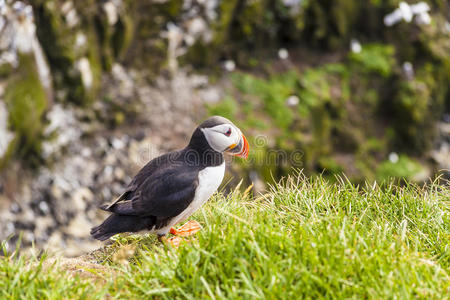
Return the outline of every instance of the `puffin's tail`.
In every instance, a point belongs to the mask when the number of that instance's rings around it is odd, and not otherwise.
[[[153,223],[151,218],[143,218],[136,216],[130,216],[124,215],[112,214],[100,225],[92,228],[90,232],[91,236],[98,240],[103,241],[108,239],[114,235],[119,233],[128,232],[137,232],[146,229],[152,228]]]

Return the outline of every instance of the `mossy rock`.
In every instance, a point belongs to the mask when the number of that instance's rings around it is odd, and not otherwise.
[[[133,1],[129,0],[126,6],[128,11],[119,21],[115,28],[115,33],[112,39],[112,43],[115,54],[119,60],[137,69],[144,69],[148,78],[151,79],[160,74],[167,66],[167,39],[162,37],[161,33],[167,29],[167,23],[178,23],[181,17],[183,5],[183,0],[153,1]],[[117,45],[123,41],[122,46]]]
[[[9,80],[5,92],[4,98],[9,114],[9,123],[11,128],[15,133],[15,138],[12,143],[13,151],[16,156],[33,165],[36,165],[40,163],[41,144],[43,139],[43,132],[45,124],[44,116],[49,104],[45,90],[40,82],[33,55],[20,54],[19,59],[19,66]]]
[[[305,4],[300,3],[298,11],[292,12],[288,6],[281,0],[272,1],[268,0],[242,1],[244,0],[232,0],[228,1],[221,1],[217,10],[218,14],[218,18],[210,23],[210,27],[213,33],[213,40],[209,43],[197,42],[194,46],[189,48],[185,59],[186,63],[192,63],[197,67],[209,67],[218,61],[225,59],[232,59],[236,61],[238,65],[247,66],[256,65],[255,55],[263,55],[268,53],[273,49],[285,44],[300,41],[304,25],[303,18],[303,7]],[[246,49],[251,51],[242,51],[242,49]]]
[[[99,47],[98,48],[101,54],[102,66],[105,71],[110,71],[114,63],[123,59],[132,41],[135,28],[135,16],[134,7],[136,6],[129,2],[123,9],[123,11],[118,12],[118,18],[115,24],[109,24],[107,17],[103,9],[99,9],[94,18],[95,25]]]
[[[123,60],[132,41],[134,35],[135,25],[133,21],[133,16],[126,14],[119,18],[118,22],[115,24],[114,33],[111,39],[111,46],[113,49],[113,53],[116,60]]]
[[[436,71],[441,68],[428,64],[417,70],[414,80],[400,81],[398,92],[392,103],[392,109],[395,115],[393,124],[396,132],[394,143],[397,148],[411,154],[419,154],[429,150],[433,144],[436,134],[436,120],[440,119],[444,110],[448,86],[441,81],[437,81],[440,77]]]
[[[304,34],[306,39],[310,41],[313,45],[334,49],[341,48],[347,46],[352,35],[355,34],[356,24],[360,16],[362,4],[362,2],[357,0],[340,0],[336,1],[322,0],[308,2],[305,13],[305,30]]]
[[[61,10],[64,1],[51,1],[41,0],[34,4],[34,14],[36,22],[37,34],[39,40],[48,60],[53,76],[55,89],[61,91],[65,91],[65,93],[57,93],[57,95],[64,95],[64,99],[56,99],[59,100],[66,100],[77,104],[84,105],[91,103],[96,98],[99,86],[101,76],[100,49],[97,35],[94,24],[94,17],[97,7],[96,1],[85,1],[82,6],[77,2],[73,2],[79,19],[78,24],[71,27],[67,24],[64,16]],[[90,88],[84,87],[80,73],[76,68],[77,61],[85,56],[89,61],[93,77],[93,82]],[[76,41],[79,36],[84,36],[86,40],[84,46],[76,45]]]

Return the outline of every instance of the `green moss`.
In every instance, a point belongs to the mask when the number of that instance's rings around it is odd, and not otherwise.
[[[71,68],[76,60],[76,56],[73,45],[74,45],[75,36],[72,30],[65,25],[65,21],[60,11],[60,3],[57,1],[39,1],[34,8],[37,32],[38,37],[48,59],[51,67],[64,72]]]
[[[245,129],[253,129],[275,131],[275,145],[265,145],[262,150],[259,145],[258,156],[261,160],[274,161],[272,166],[262,164],[257,168],[267,181],[284,175],[293,167],[305,167],[308,171],[316,168],[317,160],[330,154],[332,147],[331,133],[334,126],[333,120],[334,112],[330,83],[340,75],[345,77],[347,72],[342,65],[334,64],[323,67],[307,70],[302,74],[292,71],[272,75],[265,79],[242,73],[234,73],[231,77],[235,87],[242,95],[239,106],[245,115],[239,123]],[[209,112],[222,113],[238,118],[242,117],[237,113],[229,114],[227,108],[231,107],[235,110],[236,100],[228,99],[220,106],[216,106],[219,110]],[[289,107],[285,101],[292,95],[298,95],[300,100],[296,107]],[[286,158],[292,154],[302,149],[303,154],[297,163]],[[275,162],[278,151],[285,156],[278,166]]]
[[[153,1],[133,1],[129,0],[128,8],[130,12],[125,15],[132,17],[132,20],[125,18],[123,20],[128,32],[133,31],[133,38],[127,50],[121,51],[127,55],[118,58],[122,60],[137,69],[143,69],[152,77],[159,75],[161,71],[167,66],[167,38],[163,38],[161,33],[167,29],[167,23],[178,23],[181,13],[183,5],[183,0]],[[127,25],[128,20],[133,22],[132,26]],[[124,35],[124,42],[126,45],[126,39],[130,36]]]
[[[70,28],[66,23],[65,18],[61,12],[62,1],[49,1],[41,0],[36,3],[34,7],[34,12],[37,28],[37,35],[47,57],[52,73],[54,86],[56,90],[66,91],[64,99],[59,99],[69,101],[77,104],[84,105],[88,104],[94,100],[96,95],[98,84],[100,79],[101,69],[96,68],[98,64],[96,57],[100,52],[98,46],[98,41],[95,28],[93,21],[96,3],[92,1],[85,1],[81,7],[77,7],[77,11],[80,21],[74,28]],[[93,88],[89,90],[85,89],[82,83],[81,74],[76,71],[76,61],[84,56],[89,59],[94,78]],[[74,46],[77,34],[84,34],[87,38],[87,42],[85,46],[80,49]]]
[[[391,75],[395,63],[391,46],[369,45],[368,50],[369,54],[360,56],[363,66],[352,60],[342,63],[333,63],[306,69],[301,73],[294,71],[272,74],[264,78],[240,72],[231,73],[231,79],[236,90],[233,95],[209,110],[210,113],[221,114],[233,118],[245,132],[255,132],[259,135],[263,132],[273,141],[259,150],[258,158],[267,158],[271,151],[283,151],[286,155],[301,150],[302,156],[300,165],[308,173],[326,171],[330,173],[351,170],[353,178],[376,178],[376,167],[387,154],[389,142],[397,138],[400,128],[395,128],[393,136],[385,134],[386,129],[380,125],[385,113],[380,107],[384,104],[385,95],[378,92],[381,88],[394,86],[398,83],[391,77],[373,76],[374,72],[381,75]],[[266,165],[253,167],[268,180],[273,176],[284,176],[294,164],[288,160],[277,167]],[[355,162],[356,166],[333,164],[333,154],[346,152],[344,156]],[[289,107],[285,102],[290,95],[298,95],[299,101],[296,107]],[[428,116],[427,108],[410,103],[413,108]],[[367,61],[372,56],[382,57],[375,59],[383,63]],[[256,126],[263,122],[266,126]],[[373,54],[380,49],[381,53]]]
[[[248,74],[236,73],[232,75],[232,80],[238,90],[245,94],[254,95],[260,98],[264,110],[272,119],[278,128],[283,130],[287,128],[293,120],[294,115],[292,109],[286,105],[286,99],[290,96],[296,94],[298,89],[298,74],[294,71],[272,76],[267,80],[262,79]]]
[[[301,88],[299,95],[300,98],[299,109],[301,116],[306,117],[310,112],[310,108],[319,106],[326,101],[330,101],[330,87],[327,76],[327,72],[322,69],[319,68],[315,69],[309,69],[305,71],[302,75],[300,80]]]
[[[419,37],[422,46],[426,51],[425,55],[429,55],[438,60],[442,62],[448,66],[450,63],[450,41],[448,37],[448,31],[446,28],[446,23],[447,21],[443,15],[435,14],[432,17],[433,22],[426,26],[422,26]]]
[[[229,119],[234,119],[236,115],[236,113],[238,109],[237,105],[238,105],[234,99],[229,96],[223,100],[216,104],[211,104],[207,105],[207,109],[208,109],[210,115],[220,115]]]
[[[357,53],[350,53],[349,57],[352,62],[356,64],[356,67],[360,68],[363,72],[379,74],[380,75],[386,77],[390,76],[392,74],[395,63],[394,55],[395,53],[395,48],[389,45],[375,44],[369,44],[363,46],[361,52]]]
[[[157,4],[156,4],[158,11],[158,15],[168,19],[174,19],[180,16],[181,10],[183,6],[183,0],[169,0],[167,1],[158,1],[161,3]],[[151,5],[155,5],[153,2]]]
[[[217,71],[213,69],[216,68],[221,72],[222,70],[218,68],[220,65],[216,63],[218,59],[217,54],[218,56],[218,51],[211,51],[212,47],[211,45],[205,44],[202,40],[197,40],[193,45],[189,47],[187,53],[181,57],[179,59],[180,64],[185,65],[189,65],[189,64],[193,65],[198,68],[208,68],[212,72]]]
[[[115,31],[112,37],[111,42],[115,59],[123,59],[126,52],[131,43],[134,33],[134,24],[131,16],[125,15],[120,18],[115,26]]]
[[[267,53],[268,49],[272,47],[276,47],[288,42],[299,41],[304,26],[303,17],[303,9],[304,3],[300,4],[299,8],[297,12],[293,12],[286,6],[282,0],[257,0],[253,1],[233,0],[228,1],[221,1],[218,10],[218,19],[212,22],[211,27],[213,34],[212,43],[206,44],[199,42],[188,50],[189,62],[193,62],[198,67],[209,67],[215,62],[225,57],[234,59],[239,65],[250,66],[254,66],[258,64],[258,60],[254,59],[256,53]],[[252,49],[251,53],[241,49]]]
[[[9,81],[5,91],[5,100],[9,114],[9,122],[11,129],[15,132],[16,136],[13,142],[14,146],[14,152],[21,158],[31,163],[36,163],[40,155],[42,136],[42,132],[44,128],[44,122],[43,118],[48,104],[46,93],[40,82],[33,57],[30,55],[19,55],[19,67]]]
[[[420,163],[412,159],[405,155],[400,155],[398,161],[394,162],[387,160],[381,163],[378,167],[376,173],[377,178],[383,180],[388,180],[392,178],[404,178],[409,180],[413,180],[415,175],[424,172],[424,168],[422,167]]]
[[[98,49],[100,51],[101,55],[102,66],[105,71],[110,71],[115,61],[123,59],[130,45],[133,38],[135,27],[135,5],[131,2],[126,4],[126,9],[120,12],[116,24],[113,25],[109,25],[106,13],[102,10],[96,14],[94,19],[97,33],[97,38],[99,46]],[[170,3],[174,1],[169,1]]]
[[[93,82],[91,87],[88,91],[84,86],[80,86],[83,90],[84,94],[84,100],[85,98],[84,104],[89,103],[94,101],[97,95],[100,88],[102,72],[103,71],[102,67],[100,54],[99,45],[96,41],[96,38],[93,32],[89,32],[88,40],[89,44],[86,55],[89,61],[90,67],[93,77]]]
[[[416,71],[416,75],[413,80],[400,82],[396,96],[391,104],[395,114],[395,118],[393,124],[396,134],[393,143],[396,147],[408,153],[417,154],[429,150],[433,143],[436,134],[435,125],[435,120],[440,118],[444,108],[447,85],[442,86],[443,82],[437,81],[439,74],[434,66],[428,64]]]
[[[343,169],[341,165],[332,158],[328,156],[326,156],[318,159],[318,165],[322,171],[323,170],[324,170],[326,174],[339,174],[343,172]]]
[[[102,12],[97,14],[94,19],[96,30],[96,36],[97,36],[96,40],[99,44],[99,50],[101,54],[100,57],[101,57],[102,69],[109,71],[111,70],[114,60],[114,54],[113,49],[111,46],[113,40],[112,37],[114,33],[113,31],[113,27],[109,26],[106,14]]]
[[[386,155],[386,143],[387,143],[385,139],[380,139],[371,137],[366,140],[361,142],[358,146],[355,154],[356,162],[356,167],[360,172],[360,178],[362,182],[364,179],[371,180],[375,179],[376,177],[375,173],[380,160],[380,157]]]
[[[2,63],[4,64],[0,64],[0,78],[5,78],[9,76],[13,71],[13,67],[10,64],[6,63]]]
[[[331,49],[336,49],[348,44],[351,35],[355,30],[355,25],[361,13],[362,2],[357,0],[339,0],[333,1],[332,5],[327,1],[308,1],[305,13],[305,38],[311,43],[317,46],[324,46]]]
[[[219,9],[219,17],[217,22],[213,26],[214,33],[213,45],[225,45],[225,43],[228,39],[230,34],[230,28],[236,11],[238,6],[241,1],[237,0],[232,0],[228,1],[221,1]]]

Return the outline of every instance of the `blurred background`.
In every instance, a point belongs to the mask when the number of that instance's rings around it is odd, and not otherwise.
[[[267,185],[301,168],[307,176],[323,175],[331,180],[343,173],[356,184],[394,178],[421,183],[440,176],[450,176],[450,3],[445,0],[414,1],[376,0],[123,0],[97,1],[44,0],[24,1],[0,0],[0,237],[11,250],[21,234],[22,246],[61,252],[68,256],[75,256],[100,246],[89,237],[89,228],[103,217],[95,207],[116,197],[146,162],[162,153],[185,146],[196,125],[209,115],[217,114],[227,117],[240,127],[249,139],[252,149],[249,160],[230,163],[225,189],[232,188],[244,177],[243,188],[253,183],[255,192],[263,192]]]

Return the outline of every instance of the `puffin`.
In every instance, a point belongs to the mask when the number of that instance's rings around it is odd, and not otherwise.
[[[190,235],[200,230],[200,225],[195,221],[188,222],[177,230],[173,226],[186,220],[208,200],[219,187],[223,179],[225,171],[225,164],[224,153],[247,159],[249,152],[249,143],[239,128],[226,118],[219,116],[212,116],[199,125],[193,133],[187,146],[183,149],[167,153],[153,159],[144,166],[131,181],[120,196],[111,203],[100,206],[100,209],[111,213],[100,225],[92,228],[90,232],[91,236],[97,240],[104,241],[117,234],[127,232],[133,233],[144,231],[155,233],[160,241],[168,241],[166,236],[169,232],[175,235],[184,236]],[[174,240],[172,244],[180,243]]]

